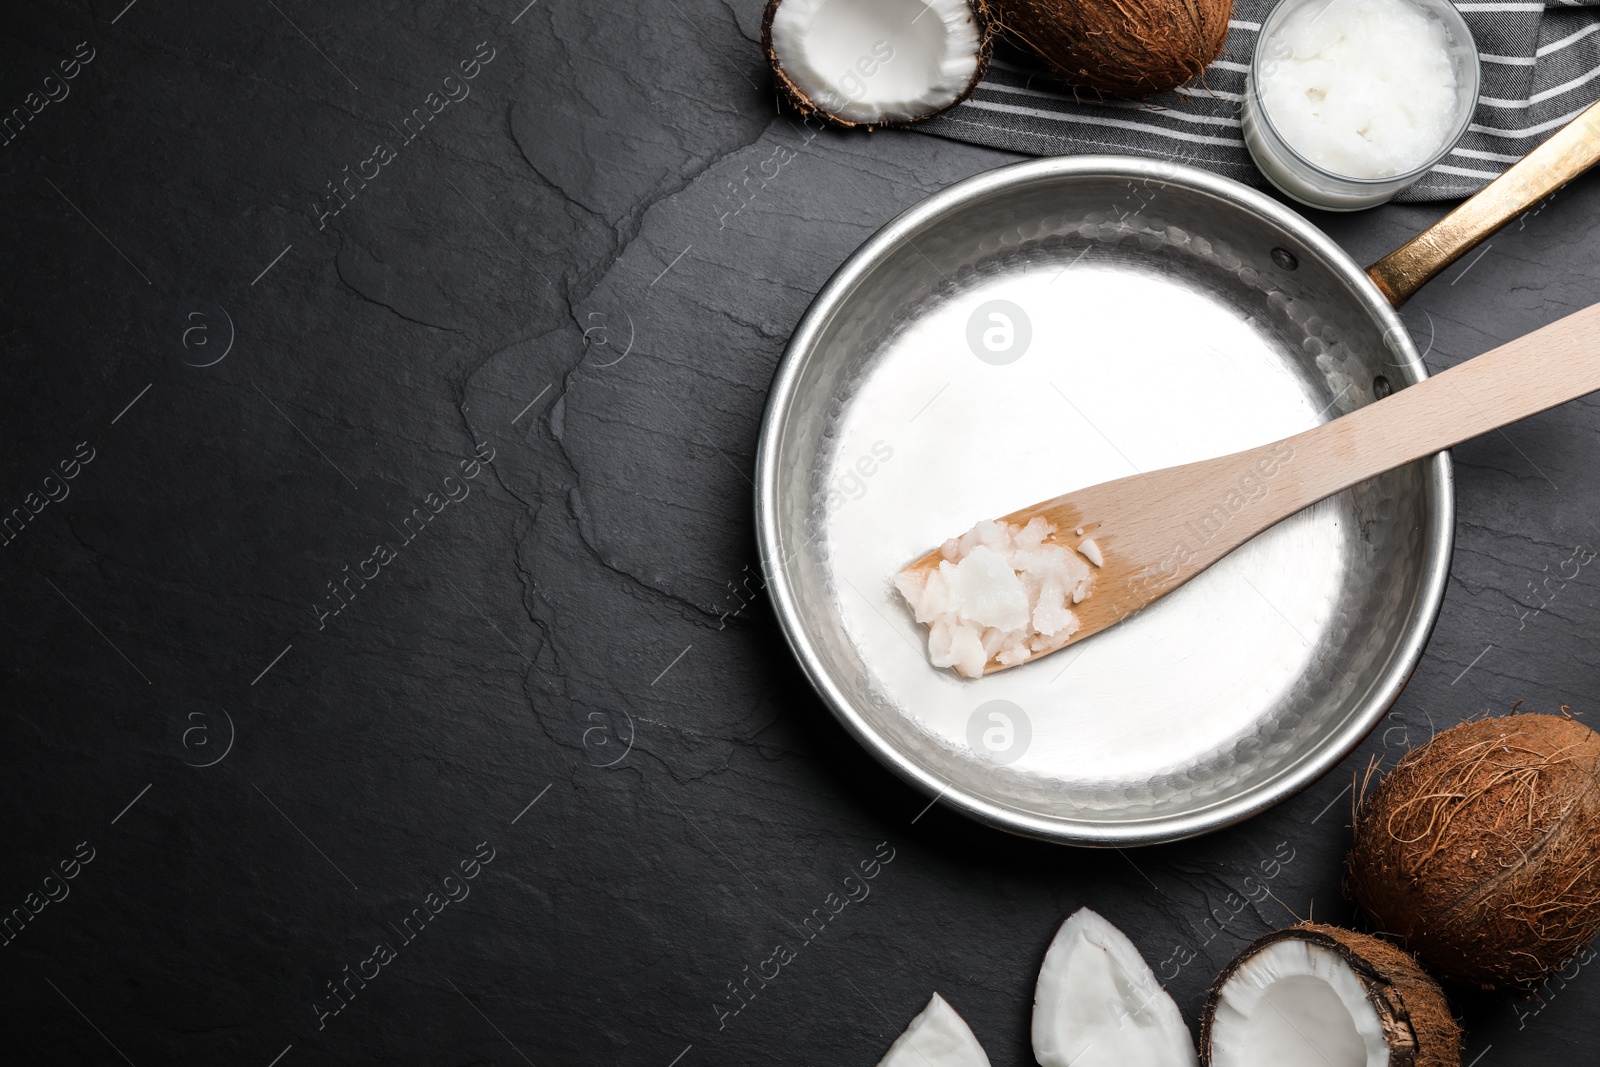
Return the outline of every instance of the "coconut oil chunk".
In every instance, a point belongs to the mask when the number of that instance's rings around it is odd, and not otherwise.
[[[1091,594],[1092,564],[1101,565],[1100,551],[1090,541],[1077,550],[1050,540],[1056,528],[1040,517],[1022,525],[993,521],[980,522],[963,536],[944,542],[937,566],[915,565],[896,574],[895,585],[912,610],[917,622],[929,626],[928,653],[934,667],[953,668],[964,677],[980,678],[991,661],[1005,667],[1020,664],[1035,654],[1059,648],[1079,629],[1079,621],[1071,609]]]

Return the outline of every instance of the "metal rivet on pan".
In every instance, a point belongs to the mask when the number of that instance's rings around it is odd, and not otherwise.
[[[1388,396],[1393,392],[1393,388],[1386,376],[1378,375],[1373,379],[1373,389],[1375,397],[1380,400]]]
[[[1298,266],[1297,256],[1285,249],[1280,247],[1272,249],[1270,256],[1273,262],[1279,267],[1286,270],[1295,270]]]

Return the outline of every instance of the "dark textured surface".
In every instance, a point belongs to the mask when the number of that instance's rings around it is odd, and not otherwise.
[[[1599,662],[1594,573],[1562,565],[1600,541],[1600,410],[1582,401],[1457,450],[1460,514],[1453,580],[1431,648],[1394,712],[1345,765],[1281,808],[1210,839],[1123,854],[1062,850],[977,828],[901,785],[855,747],[804,685],[764,604],[732,593],[754,567],[748,481],[766,385],[788,333],[830,270],[873,229],[924,194],[1010,157],[913,133],[815,134],[776,114],[757,48],[754,0],[446,5],[94,1],[7,9],[0,108],[19,106],[84,41],[94,56],[0,151],[5,248],[0,510],[44,506],[2,550],[5,847],[0,908],[41,908],[0,947],[8,1061],[35,1063],[369,1063],[872,1064],[935,988],[962,1011],[998,1065],[1025,1064],[1033,974],[1057,922],[1089,904],[1131,933],[1193,1022],[1209,979],[1239,946],[1297,914],[1349,922],[1339,883],[1352,772],[1437,727],[1492,707],[1591,708]],[[1434,284],[1405,311],[1432,368],[1447,366],[1595,299],[1600,183],[1587,178]],[[1460,998],[1471,1058],[1485,1065],[1591,1061],[1600,987],[1586,969],[1534,1000]],[[1381,255],[1438,213],[1416,206],[1323,220],[1358,258]],[[813,942],[793,931],[873,855],[893,857]],[[325,184],[363,166],[382,142],[395,154],[335,217]],[[742,1009],[730,992],[782,945],[794,956]],[[1278,854],[1271,899],[1239,909],[1245,878]],[[441,110],[409,144],[394,127],[434,91]],[[492,54],[458,103],[442,97],[460,62]],[[373,974],[342,1009],[327,987],[348,968]],[[44,879],[77,851],[94,857],[69,881]],[[373,567],[346,606],[327,585]],[[433,917],[408,941],[397,929],[416,906]]]

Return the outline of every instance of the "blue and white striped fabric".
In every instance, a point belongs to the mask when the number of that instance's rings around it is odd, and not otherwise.
[[[1094,101],[1052,81],[1029,55],[1001,46],[980,88],[957,108],[919,125],[919,129],[950,138],[1036,155],[1110,151],[1181,160],[1255,184],[1264,184],[1243,143],[1239,117],[1244,82],[1259,27],[1276,0],[1236,0],[1225,51],[1199,83],[1140,102]],[[1600,96],[1600,0],[1582,3],[1482,2],[1463,0],[1456,5],[1472,29],[1482,60],[1482,92],[1472,126],[1450,156],[1401,196],[1401,200],[1438,200],[1467,196],[1488,182]]]

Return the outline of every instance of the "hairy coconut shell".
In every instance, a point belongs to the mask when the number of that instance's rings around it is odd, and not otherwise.
[[[1368,1000],[1376,1011],[1390,1047],[1390,1067],[1460,1067],[1461,1031],[1437,982],[1427,974],[1412,956],[1377,937],[1323,924],[1303,923],[1264,935],[1249,945],[1219,974],[1209,990],[1201,1022],[1200,1053],[1201,1067],[1210,1067],[1212,1029],[1222,987],[1247,960],[1276,942],[1291,939],[1308,941],[1337,952],[1364,984]]]
[[[1377,929],[1398,939],[1442,979],[1490,988],[1531,984],[1571,959],[1600,929],[1600,734],[1571,719],[1553,715],[1527,714],[1473,721],[1448,729],[1408,754],[1360,804],[1346,883]]]
[[[858,122],[837,115],[809,97],[798,87],[785,71],[773,43],[772,25],[783,0],[767,0],[761,26],[761,42],[780,98],[808,118],[814,117],[839,128],[862,128],[866,129],[906,127],[949,110],[971,96],[986,74],[991,57],[996,26],[991,7],[992,0],[965,0],[972,11],[979,38],[979,46],[975,70],[967,86],[946,104],[910,118],[877,122]]]
[[[1201,75],[1223,49],[1232,10],[1232,0],[989,0],[1001,31],[1043,58],[1062,81],[1115,96],[1139,98],[1175,87]]]

